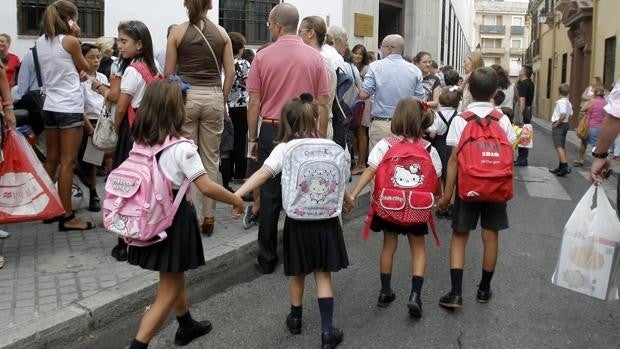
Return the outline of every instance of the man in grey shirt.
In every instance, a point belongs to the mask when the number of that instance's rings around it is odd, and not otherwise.
[[[369,132],[369,145],[371,149],[383,138],[391,134],[391,120],[397,104],[403,97],[414,96],[425,101],[425,95],[422,83],[422,74],[419,68],[403,59],[402,55],[404,50],[404,39],[399,35],[393,34],[384,37],[381,47],[381,55],[383,59],[371,63],[363,82],[359,97],[364,100],[374,95],[375,99],[371,112],[372,120]]]

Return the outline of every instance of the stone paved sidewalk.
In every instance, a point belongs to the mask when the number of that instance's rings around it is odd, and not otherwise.
[[[0,339],[4,331],[45,314],[52,312],[88,297],[108,288],[119,285],[133,278],[155,273],[143,270],[124,262],[118,262],[109,254],[116,241],[116,237],[102,228],[101,213],[92,213],[83,209],[77,212],[77,216],[97,222],[98,228],[87,231],[58,232],[57,224],[46,225],[39,222],[5,225],[0,228],[12,233],[9,238],[0,240],[0,253],[7,261],[4,268],[0,269]],[[225,244],[245,235],[256,234],[257,228],[244,230],[240,221],[232,221],[230,207],[223,204],[217,204],[215,233],[210,237],[203,236],[203,244],[206,256],[213,250],[219,249]],[[103,183],[99,183],[99,193],[103,193]]]

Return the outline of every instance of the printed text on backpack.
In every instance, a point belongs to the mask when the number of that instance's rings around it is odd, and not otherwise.
[[[468,111],[464,111],[461,115],[467,122],[459,142],[457,155],[458,165],[458,190],[459,196],[463,201],[482,202],[506,202],[513,197],[513,150],[506,134],[498,122],[503,115],[494,108],[488,116],[482,118]]]

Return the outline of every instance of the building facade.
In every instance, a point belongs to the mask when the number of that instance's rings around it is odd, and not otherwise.
[[[606,88],[610,89],[620,76],[620,50],[615,43],[620,32],[620,26],[615,22],[620,16],[620,9],[616,0],[531,0],[528,12],[532,19],[532,43],[528,50],[526,61],[534,67],[537,92],[533,113],[542,118],[549,119],[553,109],[553,103],[558,97],[559,84],[566,83],[570,85],[570,98],[574,110],[580,110],[581,96],[593,77],[601,77]],[[578,118],[573,118],[571,122],[575,126]]]
[[[499,64],[509,71],[510,76],[514,77],[518,76],[523,57],[529,45],[530,39],[530,22],[527,16],[528,3],[523,2],[501,1],[475,1],[475,48],[481,51],[486,65]]]
[[[473,47],[472,19],[474,0],[289,0],[299,9],[301,17],[317,15],[326,19],[328,25],[339,25],[345,28],[349,34],[350,47],[361,42],[371,51],[377,51],[384,36],[395,33],[403,35],[406,42],[405,55],[414,55],[421,50],[428,51],[440,65],[449,64],[461,69],[464,57]],[[100,36],[116,36],[118,23],[123,20],[140,19],[150,28],[155,50],[165,47],[167,26],[186,20],[186,13],[181,1],[123,0],[75,0],[80,12],[78,23],[82,27],[83,41],[91,41]],[[282,0],[214,0],[209,16],[212,20],[217,21],[229,31],[239,31],[246,35],[250,47],[256,48],[270,40],[270,35],[266,24],[269,11]],[[0,14],[1,31],[13,36],[11,51],[21,56],[31,47],[39,29],[39,25],[44,9],[53,0],[17,0],[5,6]]]

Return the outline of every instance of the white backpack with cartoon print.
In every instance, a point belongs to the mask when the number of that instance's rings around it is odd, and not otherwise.
[[[283,207],[288,217],[299,220],[318,220],[331,218],[339,216],[342,210],[343,198],[346,188],[346,184],[350,175],[350,154],[332,140],[316,138],[312,138],[296,143],[288,149],[285,155],[285,161],[282,172],[282,195]]]

